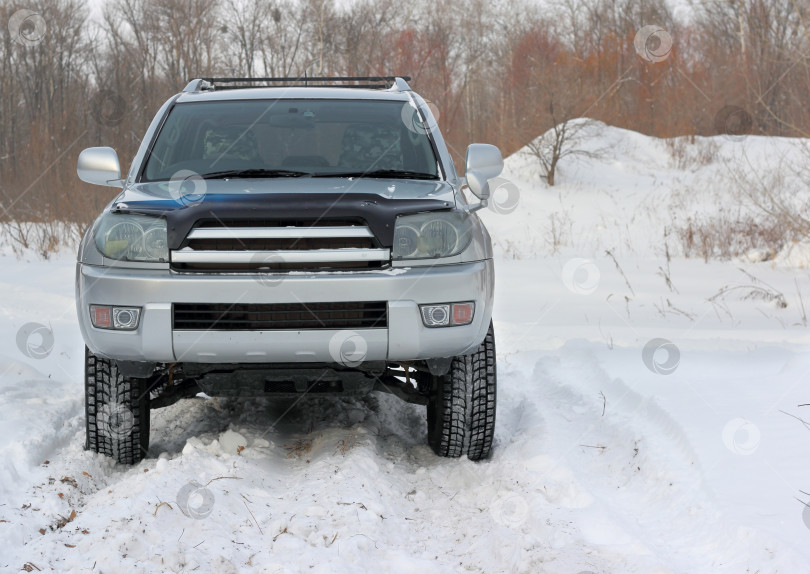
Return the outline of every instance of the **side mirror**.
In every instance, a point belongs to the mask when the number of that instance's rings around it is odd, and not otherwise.
[[[499,176],[503,169],[503,159],[500,150],[495,146],[487,144],[472,144],[467,148],[466,161],[466,175],[467,183],[472,193],[484,202],[490,195],[488,180]]]
[[[77,164],[77,173],[79,178],[84,181],[93,184],[114,187],[123,187],[123,181],[121,178],[121,172],[119,160],[116,151],[109,147],[92,147],[84,150],[80,153]]]

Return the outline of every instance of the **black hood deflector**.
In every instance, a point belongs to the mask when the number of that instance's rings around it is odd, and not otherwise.
[[[393,243],[395,220],[400,215],[431,211],[444,211],[453,209],[453,203],[432,199],[391,199],[366,193],[265,193],[249,195],[223,194],[207,194],[198,201],[155,200],[118,202],[112,205],[113,212],[164,216],[167,221],[169,249],[179,249],[190,231],[199,220],[215,220],[263,219],[277,221],[324,220],[361,218],[365,221],[383,247],[391,247]]]

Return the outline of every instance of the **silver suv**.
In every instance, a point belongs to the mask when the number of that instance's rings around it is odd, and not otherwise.
[[[76,170],[83,181],[122,189],[84,236],[78,255],[76,293],[78,317],[86,347],[86,447],[132,465],[149,452],[149,411],[203,392],[209,396],[298,398],[309,395],[386,392],[427,408],[427,435],[430,446],[440,456],[482,459],[490,454],[495,424],[496,368],[492,315],[494,274],[490,236],[474,212],[487,204],[489,179],[499,176],[504,162],[494,145],[472,144],[466,154],[466,178],[459,177],[427,102],[409,88],[408,78],[243,79],[197,78],[160,108],[149,128],[125,178],[115,151],[107,146],[83,150]],[[464,186],[480,201],[469,203],[462,192]]]

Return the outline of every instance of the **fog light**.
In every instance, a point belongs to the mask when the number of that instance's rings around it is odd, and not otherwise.
[[[102,329],[131,330],[135,330],[138,326],[141,308],[137,307],[118,307],[95,305],[90,305],[90,312],[91,322],[94,327]]]
[[[456,303],[452,305],[452,325],[465,325],[471,323],[474,315],[474,302],[468,302],[466,303]]]
[[[90,305],[90,311],[91,321],[94,327],[99,328],[108,329],[112,327],[111,322],[111,308],[107,306],[102,306]]]
[[[424,305],[420,306],[422,316],[424,325],[428,327],[436,327],[457,326],[470,324],[473,319],[475,306],[474,302],[464,302],[460,303],[454,303],[430,305]]]
[[[140,308],[131,308],[117,307],[113,309],[113,324],[115,329],[126,330],[133,330],[137,328],[140,311]]]
[[[450,319],[450,306],[445,304],[446,305],[427,305],[421,307],[423,322],[427,327],[439,327],[449,325]]]

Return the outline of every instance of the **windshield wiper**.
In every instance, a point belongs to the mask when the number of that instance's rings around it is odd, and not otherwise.
[[[312,177],[325,178],[333,177],[336,178],[349,178],[353,177],[362,178],[366,177],[371,178],[390,178],[413,179],[420,179],[435,180],[439,177],[433,174],[413,171],[401,170],[377,170],[349,172],[327,173],[325,172],[312,174]]]
[[[206,173],[199,176],[205,179],[245,178],[264,178],[287,177],[296,177],[309,176],[311,173],[305,172],[277,169],[245,169],[243,170],[230,170]]]

